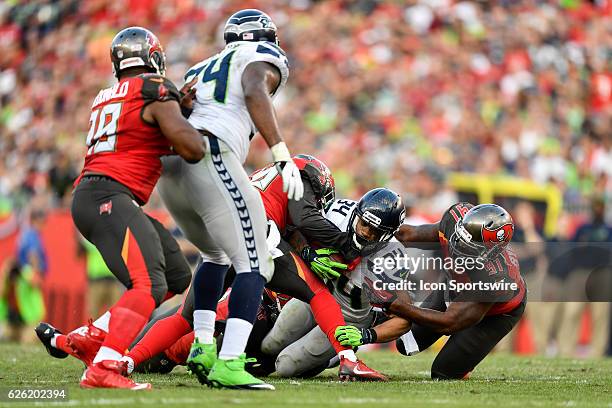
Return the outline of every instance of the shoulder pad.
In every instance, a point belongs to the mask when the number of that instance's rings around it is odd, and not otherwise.
[[[163,101],[174,100],[178,102],[180,101],[180,95],[178,90],[172,82],[163,76],[156,74],[142,74],[141,77],[143,81],[142,90],[142,95],[144,99],[151,102],[156,101]]]
[[[474,205],[468,202],[461,202],[451,206],[443,215],[440,221],[440,232],[449,237],[447,234],[453,233],[455,225]]]
[[[252,62],[263,61],[275,66],[279,71],[281,75],[281,82],[279,86],[279,89],[285,85],[289,76],[289,64],[288,59],[284,51],[275,44],[268,42],[255,42],[251,43],[247,43],[248,47],[238,47],[237,51],[244,54],[244,67]]]

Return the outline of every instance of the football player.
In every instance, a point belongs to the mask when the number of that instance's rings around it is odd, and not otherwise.
[[[253,135],[258,131],[271,149],[275,168],[281,174],[283,187],[290,200],[299,201],[304,193],[299,170],[292,160],[277,123],[272,99],[284,87],[289,74],[287,57],[278,44],[276,26],[268,15],[258,10],[248,9],[237,12],[228,19],[224,29],[225,48],[215,55],[195,65],[185,74],[185,82],[196,91],[189,122],[200,131],[210,152],[199,164],[193,166],[170,157],[164,163],[164,173],[158,189],[166,206],[185,235],[205,255],[206,261],[196,272],[192,284],[195,296],[193,318],[199,352],[207,356],[205,365],[199,365],[198,376],[215,387],[269,390],[275,389],[245,371],[245,348],[258,308],[265,283],[272,277],[274,265],[266,244],[267,223],[263,203],[243,167]],[[214,340],[214,328],[217,303],[222,294],[224,278],[231,264],[235,268],[236,277],[232,285],[234,295],[230,299],[224,341],[218,356]]]
[[[271,331],[265,338],[262,344],[262,351],[271,355],[277,355],[276,370],[280,376],[287,377],[316,375],[328,367],[328,363],[335,353],[322,326],[317,324],[313,306],[292,298],[284,308]],[[341,230],[347,232],[352,243],[365,254],[389,241],[403,222],[405,211],[400,196],[391,190],[384,188],[377,188],[365,194],[358,202],[343,199],[337,200],[326,210],[325,217]],[[343,326],[342,330],[345,335],[355,336],[355,332],[362,333],[355,328],[363,329],[369,328],[373,321],[372,307],[361,289],[361,266],[358,262],[355,267],[334,279],[328,279],[328,284],[349,326]],[[342,380],[360,379],[355,374],[344,369],[341,361],[339,374]],[[366,377],[365,372],[366,368],[360,367],[356,371]]]
[[[86,142],[88,148],[82,172],[76,181],[71,211],[74,223],[82,235],[96,246],[110,270],[127,289],[118,302],[105,314],[87,327],[66,336],[43,324],[36,330],[45,346],[71,351],[88,365],[80,383],[82,387],[143,389],[150,388],[150,384],[139,384],[121,375],[124,364],[121,360],[123,353],[147,322],[152,312],[169,294],[183,292],[188,285],[190,270],[175,241],[158,222],[145,214],[141,207],[146,203],[161,173],[160,156],[177,153],[176,160],[195,164],[205,155],[201,136],[182,116],[179,104],[179,91],[165,76],[165,56],[161,45],[155,35],[144,28],[130,27],[119,32],[112,41],[110,55],[117,83],[109,88],[101,90],[93,101],[89,131]]]
[[[290,229],[299,231],[311,241],[330,246],[347,247],[350,236],[324,217],[322,211],[334,199],[334,180],[326,165],[312,156],[298,155],[293,159],[300,171],[304,186],[304,198],[297,202],[289,199],[282,189],[282,177],[272,165],[257,171],[251,176],[252,182],[259,190],[265,206],[268,219],[268,246],[274,260],[275,272],[267,287],[274,291],[298,298],[311,306],[317,323],[324,331],[340,359],[340,376],[344,379],[355,379],[373,381],[385,380],[383,376],[357,359],[351,347],[340,345],[334,336],[335,328],[346,325],[340,308],[323,282],[312,273],[310,269],[282,236]],[[180,313],[161,321],[131,350],[127,357],[131,368],[168,347],[191,329],[194,303],[192,290],[190,289]],[[339,276],[335,268],[346,269],[347,265],[330,260],[329,256],[338,251],[318,251],[308,249],[302,252],[311,268],[321,274]],[[210,363],[210,355],[201,351],[206,347],[195,340],[187,365],[203,384],[207,382],[204,366]]]
[[[402,225],[395,237],[407,247],[438,242],[446,256],[456,260],[462,258],[482,261],[482,267],[472,261],[474,266],[459,274],[456,268],[447,271],[446,281],[504,283],[514,283],[507,290],[501,289],[466,291],[460,293],[450,290],[448,298],[443,290],[433,291],[420,307],[412,304],[409,297],[400,294],[381,291],[364,284],[371,301],[395,316],[375,328],[362,330],[362,336],[353,337],[351,332],[346,335],[341,327],[336,334],[342,344],[355,346],[375,342],[386,342],[397,339],[398,350],[404,355],[412,355],[426,349],[444,335],[451,335],[434,361],[431,370],[431,377],[438,380],[467,378],[469,374],[488,354],[494,347],[520,320],[526,304],[526,286],[521,275],[517,258],[508,245],[512,237],[514,226],[511,216],[504,208],[493,204],[482,204],[477,206],[467,203],[459,203],[449,208],[438,223],[419,226]]]
[[[247,358],[246,370],[256,376],[266,376],[274,372],[274,358],[261,353],[261,341],[270,330],[284,305],[290,298],[285,295],[279,294],[265,288],[262,299],[245,351]],[[168,374],[177,365],[186,365],[195,336],[193,331],[190,331],[163,351],[153,350],[156,354],[150,354],[151,350],[147,350],[145,359],[141,361],[133,368],[133,372]],[[231,289],[228,289],[219,301],[217,309],[217,319],[215,323],[215,337],[218,349],[223,341],[223,335],[228,312],[228,306]],[[161,320],[176,314],[179,308],[178,306],[159,316],[148,324],[136,341],[138,342]],[[164,335],[170,335],[167,331]]]

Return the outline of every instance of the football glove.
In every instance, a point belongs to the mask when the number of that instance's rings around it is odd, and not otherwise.
[[[339,251],[328,248],[323,248],[315,250],[307,246],[302,250],[301,257],[310,267],[313,272],[321,279],[334,279],[340,277],[341,271],[349,269],[346,264],[332,260],[329,255],[337,254]]]
[[[377,339],[377,335],[375,330],[370,328],[366,329],[359,329],[353,326],[348,325],[346,326],[340,326],[336,328],[335,333],[335,338],[342,346],[357,347],[366,344],[374,343]]]
[[[298,201],[303,197],[304,189],[300,171],[293,161],[284,142],[281,142],[271,147],[274,162],[278,171],[281,175],[283,182],[283,192],[286,192],[290,200]]]

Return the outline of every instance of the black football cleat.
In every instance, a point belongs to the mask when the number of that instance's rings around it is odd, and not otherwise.
[[[134,368],[134,372],[141,373],[152,374],[150,373],[166,374],[171,372],[177,364],[169,358],[167,356],[164,352],[162,352],[145,361],[138,365]]]
[[[57,329],[51,325],[42,321],[35,329],[35,331],[42,344],[44,345],[47,351],[52,357],[62,359],[66,358],[68,355],[67,353],[51,345],[51,340],[55,334],[63,334]]]

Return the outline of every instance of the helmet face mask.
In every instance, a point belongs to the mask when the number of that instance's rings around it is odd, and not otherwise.
[[[265,13],[256,9],[245,9],[233,14],[227,21],[224,30],[224,39],[227,44],[237,41],[267,41],[278,45],[277,28],[271,18]]]
[[[511,240],[514,229],[513,221],[509,213],[501,207],[493,204],[484,204],[471,208],[455,225],[454,231],[449,239],[449,254],[454,257],[479,258],[486,260],[491,260],[502,252]]]
[[[368,221],[368,219],[371,213],[367,212],[362,216],[356,215],[355,218],[353,229],[358,240],[364,246],[371,243],[387,242],[392,238],[394,231],[389,231],[378,227],[374,224]]]
[[[460,220],[455,226],[455,230],[449,240],[449,253],[454,257],[477,258],[486,258],[489,252],[485,246],[474,241],[470,238],[466,238],[465,234],[469,234],[465,229]]]
[[[364,195],[360,200],[352,214],[349,223],[349,231],[353,245],[357,250],[362,250],[370,246],[389,241],[403,222],[405,214],[405,210],[403,204],[399,195],[388,189],[380,188],[372,190]]]
[[[332,204],[335,199],[335,189],[333,185],[333,178],[332,180],[332,184],[331,188],[328,188],[328,191],[323,193],[321,198],[318,203],[320,207],[321,210],[325,210]]]

